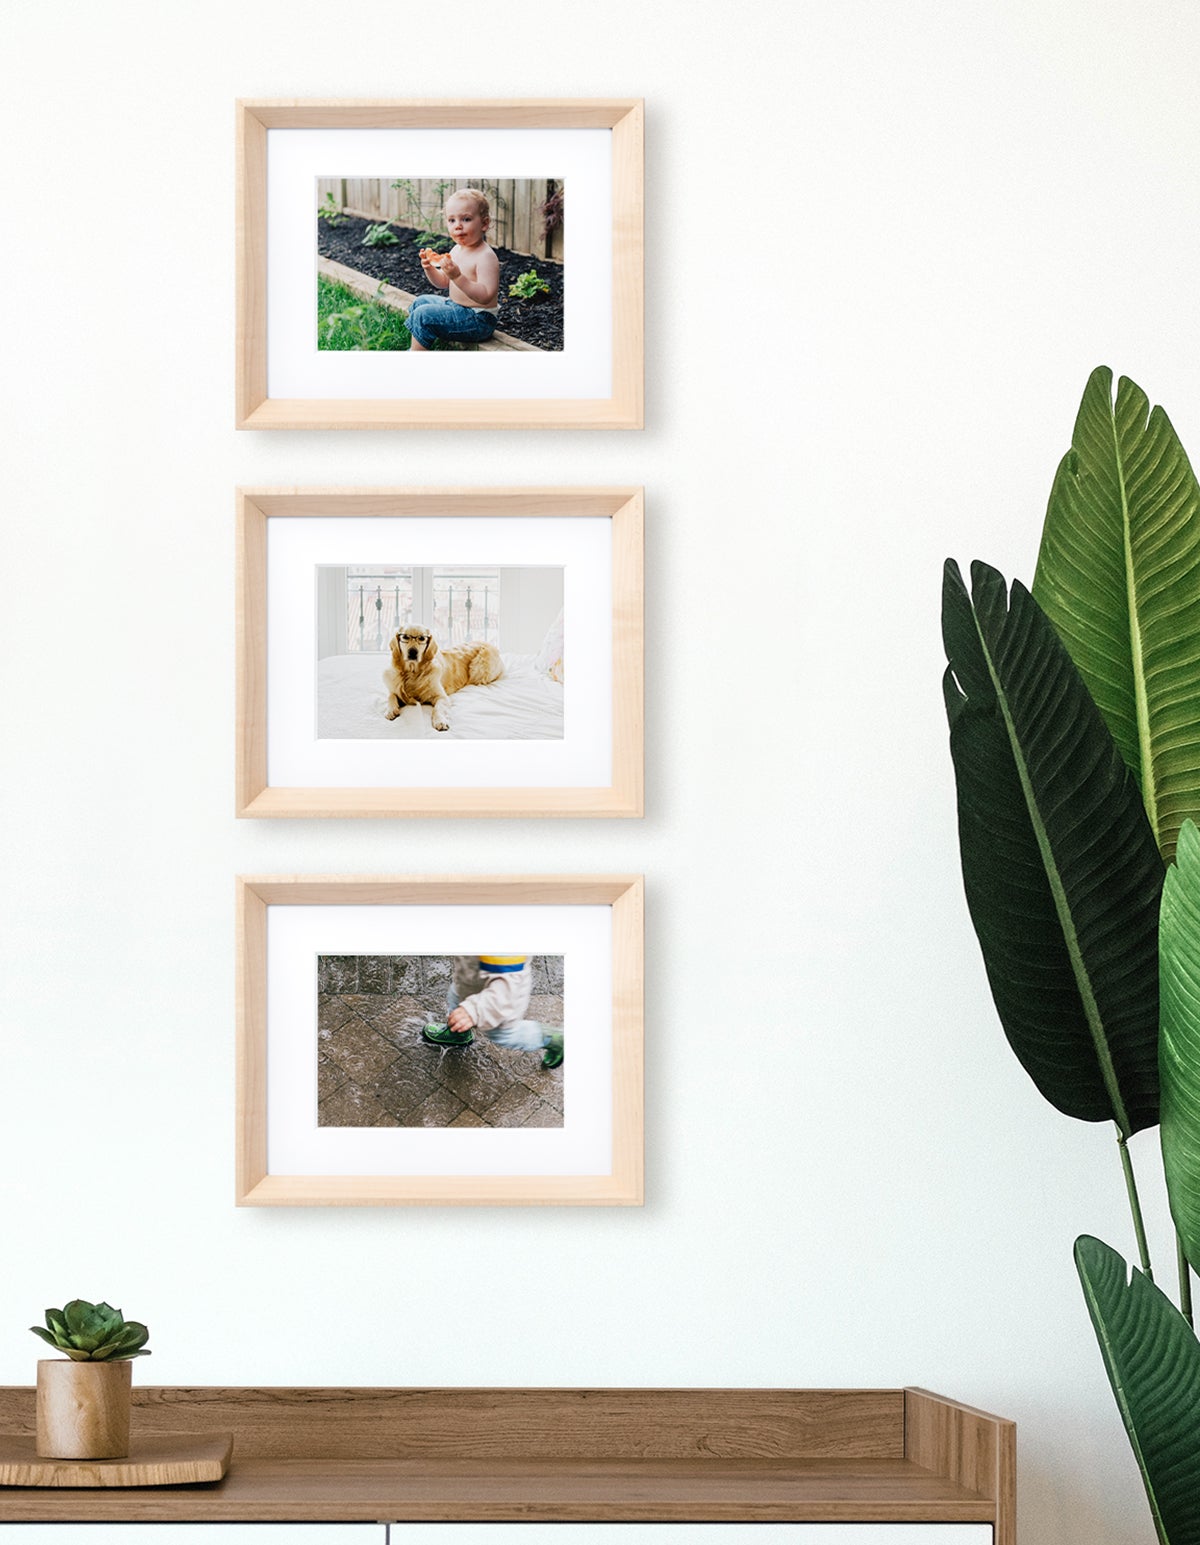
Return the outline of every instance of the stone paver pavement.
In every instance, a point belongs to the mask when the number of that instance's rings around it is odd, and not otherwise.
[[[543,1069],[540,1052],[518,1052],[494,1046],[479,1034],[469,1048],[437,1048],[419,1038],[425,1023],[444,1022],[446,993],[450,979],[449,956],[320,957],[318,991],[318,1125],[323,1126],[483,1127],[561,1127],[563,1123],[563,1067]],[[563,1025],[563,957],[533,957],[534,991],[527,1017],[552,1025]]]

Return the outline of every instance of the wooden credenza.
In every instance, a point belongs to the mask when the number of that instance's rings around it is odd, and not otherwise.
[[[1015,1424],[920,1389],[870,1390],[159,1388],[134,1388],[134,1433],[233,1431],[233,1463],[225,1479],[213,1485],[134,1489],[0,1489],[0,1545],[297,1545],[519,1545],[517,1526],[539,1523],[536,1545],[637,1545],[653,1522],[653,1545],[1008,1545],[1015,1545]],[[32,1388],[0,1388],[0,1433],[32,1435],[35,1414]]]

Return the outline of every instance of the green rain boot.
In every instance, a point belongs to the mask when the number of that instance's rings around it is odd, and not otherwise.
[[[564,1031],[556,1030],[551,1033],[543,1051],[542,1064],[544,1068],[551,1069],[557,1067],[564,1062]]]
[[[421,1038],[426,1042],[442,1048],[469,1046],[474,1040],[474,1031],[470,1029],[462,1032],[451,1031],[446,1024],[426,1024],[421,1032]]]

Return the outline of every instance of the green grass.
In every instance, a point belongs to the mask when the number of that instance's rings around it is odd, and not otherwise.
[[[323,350],[408,350],[411,337],[405,325],[403,314],[384,304],[362,298],[347,286],[318,275],[318,349]]]

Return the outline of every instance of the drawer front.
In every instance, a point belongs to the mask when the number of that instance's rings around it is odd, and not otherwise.
[[[662,1523],[580,1524],[463,1524],[425,1525],[402,1523],[389,1525],[389,1545],[993,1545],[992,1524],[860,1523],[794,1523],[672,1524]]]
[[[30,1524],[0,1524],[0,1545],[386,1545],[386,1528],[381,1524],[219,1524],[102,1523]]]

